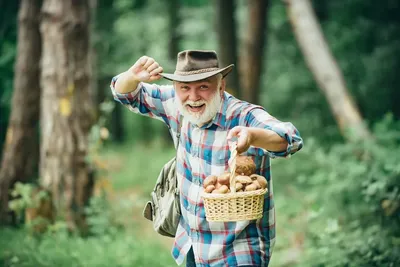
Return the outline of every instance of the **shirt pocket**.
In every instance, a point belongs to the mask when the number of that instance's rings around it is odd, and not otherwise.
[[[224,167],[228,165],[229,157],[229,152],[223,149],[218,149],[220,150],[213,150],[215,151],[209,150],[204,151],[204,160],[209,164],[216,167]]]

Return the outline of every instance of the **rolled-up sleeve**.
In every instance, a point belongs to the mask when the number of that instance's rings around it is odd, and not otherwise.
[[[279,120],[272,116],[262,108],[253,108],[247,113],[246,118],[247,126],[261,128],[273,131],[286,140],[288,144],[286,150],[277,152],[273,151],[265,151],[271,158],[280,157],[288,157],[293,154],[300,150],[303,146],[303,141],[298,130],[292,123],[279,121]]]
[[[112,78],[110,86],[114,99],[115,100],[120,103],[124,105],[134,105],[135,101],[137,100],[137,96],[140,89],[141,84],[139,83],[137,87],[138,88],[132,88],[135,89],[131,92],[123,94],[116,92],[115,88],[115,84],[119,76],[118,74],[117,76],[116,76]]]
[[[133,91],[128,93],[122,94],[115,91],[115,84],[119,76],[119,75],[112,78],[110,86],[114,100],[122,104],[128,108],[133,112],[164,121],[168,126],[170,118],[176,110],[174,99],[175,93],[173,87],[169,85],[162,86],[154,84],[150,84],[141,82],[136,88],[132,88]]]

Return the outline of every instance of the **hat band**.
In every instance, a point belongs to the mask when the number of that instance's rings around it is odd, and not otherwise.
[[[174,74],[179,75],[184,75],[182,76],[188,75],[204,73],[209,72],[215,71],[220,69],[218,68],[204,68],[206,69],[201,69],[197,70],[184,72],[180,71],[175,71]]]

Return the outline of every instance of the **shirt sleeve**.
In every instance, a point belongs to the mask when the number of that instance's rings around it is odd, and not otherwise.
[[[168,85],[162,86],[154,84],[150,84],[141,82],[132,92],[122,94],[115,91],[115,84],[119,76],[118,75],[114,77],[113,76],[110,87],[115,101],[121,103],[133,112],[146,116],[161,120],[165,122],[169,127],[170,123],[169,123],[171,116],[175,115],[176,108],[174,103],[175,101],[175,92],[172,85]]]
[[[261,107],[250,109],[250,111],[247,114],[245,120],[248,127],[255,127],[270,130],[276,133],[281,137],[285,139],[288,143],[286,150],[277,152],[264,150],[271,158],[282,157],[288,157],[293,154],[300,150],[303,146],[303,141],[300,135],[300,133],[292,123],[288,122],[284,122],[280,121],[271,115]]]

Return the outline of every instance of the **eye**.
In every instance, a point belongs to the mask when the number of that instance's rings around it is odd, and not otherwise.
[[[180,89],[183,91],[187,91],[189,88],[190,87],[183,85],[185,86],[181,86]]]
[[[208,85],[201,85],[200,88],[200,90],[207,90],[209,88]]]

